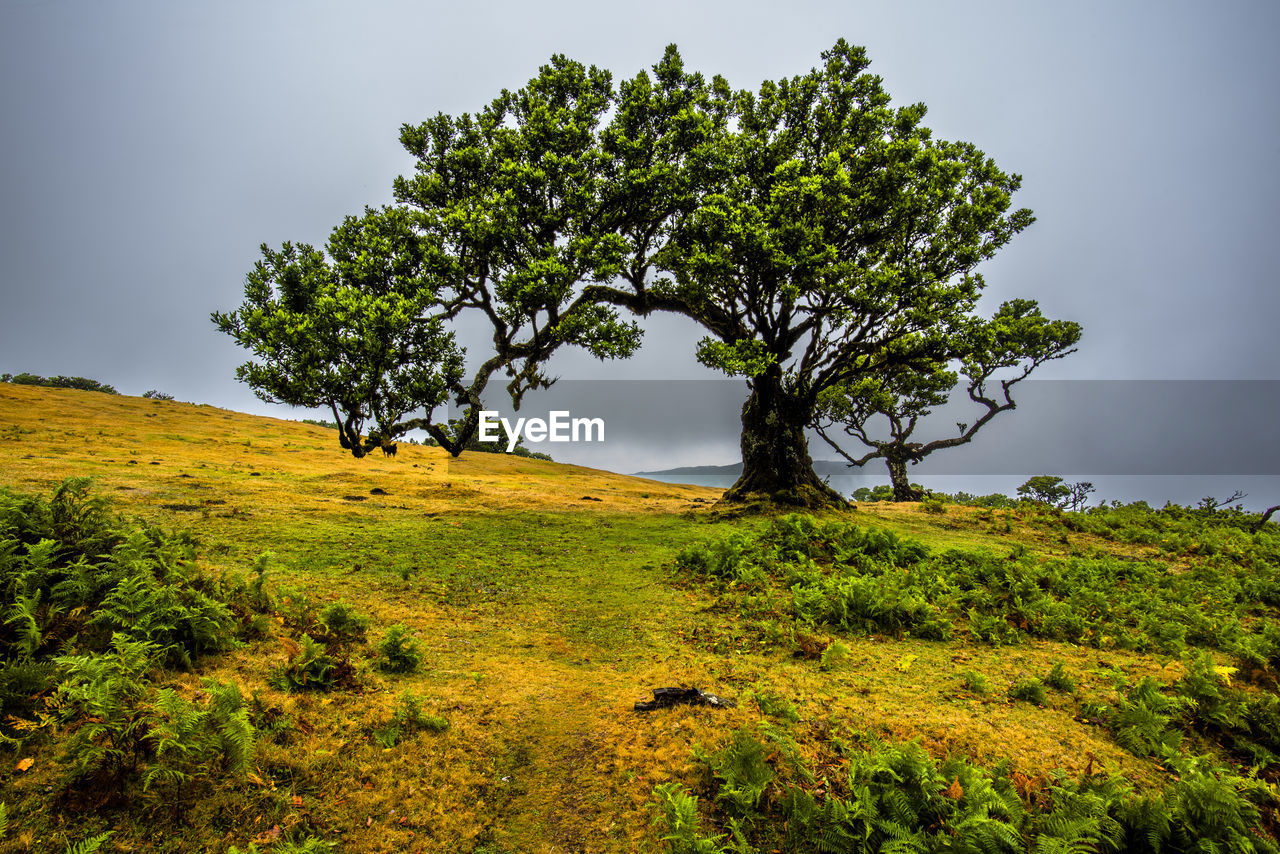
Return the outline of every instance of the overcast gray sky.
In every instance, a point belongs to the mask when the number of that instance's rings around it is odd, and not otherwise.
[[[90,376],[134,395],[155,387],[187,400],[288,417],[288,410],[261,403],[233,379],[243,353],[209,323],[209,312],[236,307],[259,244],[296,240],[320,243],[343,216],[390,200],[391,179],[413,167],[397,141],[399,126],[441,112],[474,111],[504,87],[519,87],[555,52],[608,68],[620,79],[656,62],[667,43],[677,43],[688,66],[745,87],[808,70],[840,36],[865,47],[895,102],[924,101],[937,136],[972,141],[1025,182],[1016,202],[1033,209],[1039,220],[985,268],[989,308],[1012,296],[1038,298],[1048,315],[1078,320],[1086,330],[1079,354],[1042,370],[1044,379],[1277,379],[1277,231],[1280,220],[1280,51],[1280,3],[1261,2],[796,2],[777,4],[684,0],[627,6],[599,3],[228,2],[206,3],[0,0],[0,288],[0,371]],[[692,363],[693,327],[671,320],[652,325],[645,349],[627,365],[604,367],[580,357],[559,358],[556,367],[566,378],[707,376]]]

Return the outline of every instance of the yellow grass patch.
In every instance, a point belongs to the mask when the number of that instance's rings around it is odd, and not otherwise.
[[[1082,694],[1106,695],[1111,668],[1136,678],[1168,663],[1151,657],[1038,642],[1005,650],[951,643],[848,637],[849,661],[834,673],[775,649],[762,652],[699,640],[699,625],[732,632],[734,617],[712,609],[712,594],[670,578],[671,559],[688,542],[725,533],[734,525],[709,508],[720,492],[497,454],[466,454],[454,461],[438,449],[401,443],[395,458],[352,459],[325,428],[190,404],[0,384],[0,485],[42,493],[66,477],[86,475],[127,514],[197,533],[205,565],[244,573],[263,550],[276,553],[272,583],[324,602],[342,600],[371,618],[370,643],[359,651],[361,693],[285,694],[269,686],[269,675],[287,659],[287,632],[221,656],[179,680],[193,693],[203,676],[234,682],[295,723],[277,742],[263,740],[254,773],[192,816],[187,843],[226,846],[304,827],[357,851],[648,851],[657,844],[650,805],[654,785],[678,777],[692,783],[692,747],[715,747],[735,729],[763,719],[753,693],[770,691],[793,702],[802,720],[792,728],[801,741],[831,730],[889,740],[918,739],[934,755],[960,754],[986,764],[1008,758],[1029,776],[1096,765],[1145,780],[1154,768],[1120,750],[1102,731],[1074,720],[1072,702],[1054,693],[1047,709],[1007,700],[1006,687],[1025,676],[1042,676],[1059,659],[1079,677]],[[934,547],[1007,547],[1016,542],[1059,554],[1067,547],[1021,528],[1004,537],[963,507],[938,517],[901,505],[875,504],[851,511],[859,521],[918,537]],[[402,677],[379,673],[370,661],[374,644],[397,622],[409,627],[424,651],[420,670]],[[419,698],[424,712],[450,722],[443,733],[419,732],[388,749],[373,739],[406,690]],[[686,708],[637,714],[631,706],[658,686],[693,685],[740,701],[735,709]],[[26,781],[6,780],[13,802],[32,803],[45,759],[39,758]],[[981,698],[958,687],[965,668],[984,674],[992,690]],[[134,821],[117,838],[146,846],[146,821]]]

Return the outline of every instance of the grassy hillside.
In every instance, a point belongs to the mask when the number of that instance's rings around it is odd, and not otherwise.
[[[918,741],[929,754],[1006,767],[1032,781],[1106,771],[1155,788],[1168,781],[1167,767],[1122,747],[1105,727],[1088,722],[1082,703],[1111,697],[1119,681],[1180,676],[1184,656],[1034,639],[1001,646],[977,642],[961,631],[948,641],[799,623],[771,606],[752,613],[733,589],[676,571],[676,558],[689,544],[765,529],[765,516],[734,517],[712,507],[719,493],[504,455],[471,453],[453,461],[437,449],[401,444],[396,458],[350,459],[323,428],[189,404],[0,384],[0,487],[47,495],[64,478],[83,475],[125,515],[196,534],[201,568],[245,574],[269,551],[267,586],[277,597],[265,635],[168,677],[183,696],[198,696],[204,677],[238,684],[246,698],[256,694],[256,720],[281,722],[276,733],[260,735],[250,774],[224,783],[176,822],[150,791],[125,804],[68,799],[56,736],[13,747],[0,771],[10,824],[0,851],[62,851],[68,844],[109,829],[119,850],[225,850],[313,835],[348,851],[649,851],[660,846],[653,790],[674,780],[706,793],[706,773],[693,748],[715,749],[742,728],[784,719],[797,744]],[[939,515],[913,506],[865,505],[842,518],[915,538],[934,551],[957,548],[1002,555],[1017,547],[1042,557],[1103,553],[1186,564],[1156,548],[952,505]],[[297,650],[293,621],[306,600],[316,609],[338,601],[369,617],[368,639],[355,647],[353,680],[331,692],[285,692],[271,678]],[[395,623],[407,626],[424,652],[420,668],[403,676],[382,672],[370,663],[378,643]],[[692,685],[739,702],[733,709],[687,707],[644,713],[631,710],[657,686]],[[1047,673],[1058,662],[1076,677],[1076,693],[1050,691],[1042,704],[1009,699],[1008,686]],[[448,721],[443,732],[424,727],[390,746],[385,734],[406,691],[417,697],[423,714]],[[842,667],[826,667],[804,650],[837,638],[849,649]],[[987,693],[965,689],[966,671],[986,678]]]

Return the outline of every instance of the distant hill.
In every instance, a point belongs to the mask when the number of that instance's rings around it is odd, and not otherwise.
[[[684,466],[663,470],[635,472],[636,476],[645,476],[712,475],[739,476],[742,471],[742,462],[732,464],[720,465]],[[851,469],[848,464],[842,461],[828,460],[815,460],[813,464],[814,472],[819,475],[838,475],[864,473],[867,469]]]

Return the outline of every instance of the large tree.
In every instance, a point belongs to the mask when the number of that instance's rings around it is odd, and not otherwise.
[[[608,281],[618,274],[622,262],[621,239],[600,225],[602,189],[598,136],[614,98],[610,73],[556,56],[523,89],[503,92],[478,114],[455,117],[443,114],[416,126],[404,125],[400,141],[416,159],[415,173],[395,181],[395,196],[413,215],[417,227],[436,250],[437,269],[448,295],[443,300],[446,315],[453,319],[465,312],[479,314],[489,324],[491,349],[478,360],[468,380],[455,384],[453,397],[464,413],[454,436],[434,425],[428,428],[456,456],[474,436],[482,394],[496,375],[506,374],[508,394],[517,410],[525,393],[555,381],[544,372],[547,360],[563,345],[580,346],[601,359],[629,356],[640,343],[638,326],[621,318],[615,308],[582,293],[585,283]]]
[[[602,292],[600,297],[643,313],[668,310],[692,318],[708,332],[696,349],[702,364],[748,379],[751,392],[742,412],[743,475],[725,495],[729,500],[767,499],[808,507],[844,502],[814,474],[804,431],[815,423],[818,401],[827,389],[902,368],[923,367],[952,359],[984,283],[974,269],[1033,221],[1029,211],[1010,207],[1021,178],[1005,173],[972,144],[935,140],[923,123],[924,105],[894,108],[862,50],[840,41],[809,74],[762,85],[758,93],[730,91],[718,80],[691,107],[701,114],[710,139],[697,139],[696,158],[674,151],[658,162],[696,165],[693,205],[674,206],[666,225],[667,244],[654,256],[658,274],[646,288],[632,277],[628,292]]]
[[[1044,318],[1034,300],[1015,300],[1003,303],[990,320],[974,324],[955,340],[959,371],[937,362],[924,369],[900,369],[868,376],[827,389],[819,399],[817,429],[820,436],[852,466],[860,467],[875,459],[883,459],[888,467],[895,501],[920,500],[921,494],[907,476],[907,463],[918,463],[931,453],[969,443],[997,414],[1015,409],[1014,388],[1042,364],[1072,354],[1082,332],[1078,323]],[[920,421],[951,400],[963,374],[967,399],[981,408],[972,422],[958,422],[956,435],[925,442],[912,440]],[[860,455],[848,452],[832,435],[837,427],[867,449]]]
[[[922,104],[894,108],[861,49],[840,41],[811,72],[745,92],[686,71],[674,46],[653,69],[613,87],[609,74],[556,56],[523,90],[504,93],[474,116],[442,116],[402,130],[402,141],[417,160],[416,172],[396,182],[396,197],[410,216],[433,294],[427,317],[480,313],[493,329],[491,351],[476,361],[472,375],[450,383],[450,395],[470,412],[457,436],[425,424],[451,450],[464,445],[485,386],[501,371],[517,406],[524,391],[549,383],[545,362],[563,344],[579,344],[601,357],[626,356],[639,344],[639,330],[619,313],[671,312],[691,318],[707,332],[695,351],[700,362],[749,381],[750,394],[742,413],[743,477],[726,493],[730,500],[760,497],[806,507],[844,502],[813,473],[804,431],[816,423],[818,402],[828,389],[900,369],[922,369],[954,359],[984,282],[974,269],[1032,221],[1029,211],[1011,209],[1020,178],[1004,173],[974,145],[933,140]]]

